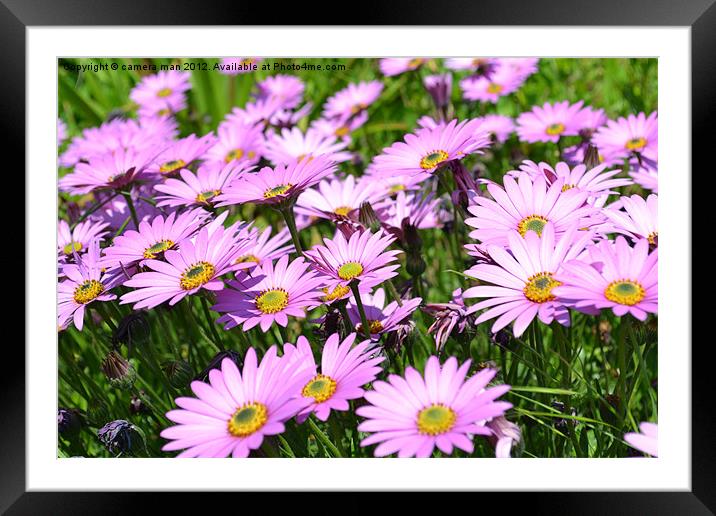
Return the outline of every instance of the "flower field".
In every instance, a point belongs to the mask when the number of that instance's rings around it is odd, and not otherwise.
[[[657,457],[658,197],[657,60],[651,59],[415,58],[355,59],[61,59],[58,68],[58,457],[498,457]]]

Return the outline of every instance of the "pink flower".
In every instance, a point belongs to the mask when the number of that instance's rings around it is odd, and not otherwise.
[[[296,364],[277,356],[276,346],[271,346],[257,366],[256,351],[250,347],[245,356],[241,373],[230,357],[221,361],[221,369],[212,369],[209,373],[209,383],[193,381],[190,386],[196,397],[180,397],[175,400],[180,409],[167,412],[166,417],[177,424],[163,430],[160,435],[171,441],[163,447],[163,451],[185,450],[177,457],[212,457],[223,458],[230,455],[235,458],[248,457],[250,451],[260,447],[265,436],[280,434],[285,430],[284,422],[293,417],[310,401],[299,395],[301,386],[307,382],[312,373],[309,364]]]
[[[553,104],[546,103],[542,106],[534,106],[532,110],[521,114],[517,119],[517,132],[521,141],[530,142],[557,142],[563,136],[578,135],[580,128],[580,121],[578,114],[582,107],[583,100],[571,105],[567,100]]]
[[[225,323],[226,330],[241,324],[244,332],[258,325],[265,334],[274,322],[285,328],[288,323],[288,316],[304,318],[306,308],[320,305],[318,299],[322,293],[319,288],[324,282],[315,272],[307,271],[309,265],[301,258],[297,258],[288,264],[289,257],[285,255],[274,264],[270,261],[266,261],[252,270],[250,276],[246,274],[238,274],[236,278],[228,283],[228,288],[217,294],[217,302],[211,309],[223,314],[216,322]]]
[[[286,355],[290,360],[291,352],[296,353],[299,363],[310,366],[314,376],[308,380],[301,390],[300,395],[310,401],[310,405],[302,409],[297,416],[297,421],[302,424],[313,412],[319,420],[326,421],[330,415],[331,410],[342,411],[349,410],[348,400],[361,398],[365,392],[362,387],[373,381],[381,370],[378,366],[386,358],[378,355],[375,346],[368,339],[354,345],[357,335],[351,332],[341,343],[338,333],[334,333],[328,337],[322,351],[320,374],[317,369],[309,342],[305,337],[300,336],[294,349],[290,344],[286,346]]]
[[[657,161],[658,141],[658,127],[657,112],[653,112],[647,117],[643,112],[636,115],[630,115],[626,118],[621,117],[616,121],[610,120],[606,122],[606,126],[599,128],[593,136],[593,143],[607,155],[612,155],[618,158],[624,158],[634,154],[639,154],[650,160]]]
[[[130,94],[131,99],[140,106],[139,112],[140,116],[149,116],[170,114],[178,112],[186,107],[186,99],[185,92],[191,88],[189,72],[173,71],[161,71],[154,75],[145,76],[140,83],[136,85]]]
[[[234,180],[248,173],[252,168],[247,162],[232,162],[227,164],[208,163],[201,166],[195,174],[187,169],[183,169],[179,172],[181,180],[172,178],[166,179],[164,183],[155,185],[155,190],[165,194],[157,196],[157,206],[191,206],[210,207],[215,205],[222,194]]]
[[[412,314],[418,307],[422,301],[420,297],[404,300],[401,307],[395,300],[385,306],[385,291],[379,287],[373,295],[366,292],[360,294],[368,322],[371,335],[377,336],[397,330],[400,325],[410,318]],[[352,295],[346,308],[347,313],[357,333],[362,331],[361,318],[354,298]]]
[[[380,71],[386,76],[393,76],[401,74],[407,71],[412,71],[417,69],[425,63],[428,60],[424,58],[382,58],[379,62]]]
[[[385,194],[377,183],[364,177],[356,180],[355,176],[349,175],[344,179],[322,180],[315,188],[307,190],[298,197],[296,204],[296,212],[325,219],[333,220],[347,218],[356,213],[362,203],[366,201],[372,203],[382,198]]]
[[[358,83],[352,83],[341,90],[327,100],[324,106],[323,116],[327,118],[337,118],[343,120],[353,117],[365,110],[378,98],[383,89],[383,84],[379,81],[374,81],[366,82],[362,81]]]
[[[355,413],[367,419],[358,426],[359,431],[373,433],[361,441],[361,447],[379,443],[374,452],[377,458],[398,452],[398,457],[429,457],[436,446],[445,454],[451,454],[456,447],[470,454],[474,451],[473,435],[488,435],[492,433],[485,425],[488,420],[501,415],[512,406],[509,402],[493,401],[511,388],[506,384],[486,389],[487,384],[496,374],[495,370],[485,369],[464,381],[470,365],[470,359],[459,367],[456,357],[450,357],[441,368],[438,357],[432,356],[427,361],[424,378],[412,366],[405,369],[405,378],[394,374],[389,375],[388,382],[378,381],[373,383],[374,390],[366,392],[364,397],[370,404],[358,408]]]
[[[639,426],[641,433],[628,433],[624,435],[624,440],[631,446],[636,449],[654,457],[658,457],[658,426],[656,423],[642,422]]]
[[[604,308],[611,308],[616,316],[621,316],[630,313],[636,318],[642,321],[646,320],[647,313],[658,313],[658,250],[649,253],[649,242],[645,239],[639,240],[634,247],[630,247],[622,236],[618,236],[615,241],[604,240],[598,243],[592,251],[592,263],[576,260],[566,261],[554,279],[562,284],[554,288],[553,293],[577,310],[593,314]]]
[[[291,129],[284,128],[279,135],[272,133],[267,134],[264,154],[267,159],[278,165],[297,161],[310,160],[317,157],[321,157],[337,163],[351,160],[351,154],[343,150],[347,147],[347,142],[337,140],[332,136],[326,136],[313,129],[309,128],[305,134],[296,126]]]

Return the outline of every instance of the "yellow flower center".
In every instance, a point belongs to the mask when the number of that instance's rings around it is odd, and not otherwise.
[[[214,277],[215,267],[210,263],[202,261],[187,268],[182,274],[180,280],[180,285],[183,290],[192,290],[201,286],[210,281]]]
[[[212,199],[218,195],[222,193],[221,190],[207,190],[209,191],[202,192],[198,194],[195,200],[197,203],[204,204],[209,204]]]
[[[260,259],[256,256],[252,254],[248,254],[240,257],[236,259],[234,263],[237,264],[241,263],[252,262],[258,264],[260,263]]]
[[[88,280],[76,287],[74,294],[74,300],[79,304],[86,304],[92,301],[100,295],[104,291],[104,287],[98,280]]]
[[[499,84],[495,83],[490,83],[487,88],[487,92],[491,94],[498,94],[503,90],[503,86]]]
[[[242,148],[238,148],[228,152],[225,157],[225,162],[228,163],[234,160],[239,160],[245,156],[250,159],[254,158],[256,154],[255,151],[251,151],[245,152]]]
[[[161,98],[167,97],[168,96],[172,94],[172,90],[169,88],[162,88],[157,92],[157,96]]]
[[[359,113],[363,110],[367,109],[367,104],[363,103],[359,103],[354,105],[351,107],[351,113],[354,115]]]
[[[336,208],[334,211],[335,214],[342,217],[347,217],[349,213],[353,211],[353,208],[348,206],[343,206]]]
[[[268,419],[268,413],[266,405],[256,402],[243,404],[232,416],[228,423],[228,430],[234,437],[246,437],[256,432],[264,426]]]
[[[564,184],[561,190],[563,192],[565,192],[575,187],[575,185],[571,184]]]
[[[168,108],[164,108],[160,110],[157,113],[158,116],[165,116],[170,114],[171,112]]]
[[[348,126],[344,125],[336,129],[334,133],[336,137],[342,137],[346,136],[349,132],[350,130]]]
[[[282,289],[272,289],[263,292],[255,298],[256,308],[265,314],[272,314],[282,311],[288,304],[288,293]]]
[[[626,142],[625,146],[627,150],[634,151],[638,151],[644,148],[647,144],[647,140],[642,137],[637,138],[633,138]]]
[[[371,334],[377,334],[383,331],[384,327],[381,322],[377,320],[373,320],[369,319],[368,321],[369,325],[369,329]],[[362,324],[360,323],[356,325],[356,332],[362,332]]]
[[[420,167],[427,170],[435,167],[447,160],[449,156],[447,152],[442,150],[434,150],[420,160]]]
[[[172,160],[165,163],[160,166],[160,172],[163,174],[169,174],[178,170],[186,166],[186,162],[180,159],[176,160]]]
[[[428,435],[438,435],[448,432],[454,426],[457,416],[453,410],[441,404],[433,404],[419,412],[417,420],[418,429],[421,434]]]
[[[302,395],[307,398],[313,398],[317,403],[321,403],[331,398],[336,390],[337,384],[335,380],[329,376],[318,374],[311,379],[302,389]]]
[[[648,242],[652,245],[657,245],[658,240],[658,232],[653,232],[649,234],[647,238]]]
[[[338,270],[338,276],[342,279],[348,281],[358,276],[363,272],[363,267],[361,263],[355,262],[348,262],[340,266]]]
[[[81,243],[79,242],[72,242],[64,246],[63,251],[65,255],[70,255],[74,253],[72,252],[77,252],[81,251],[83,247]]]
[[[559,135],[564,132],[565,128],[564,124],[560,123],[550,124],[546,129],[546,133],[549,135]]]
[[[389,190],[390,193],[396,193],[400,191],[404,191],[406,189],[405,185],[401,184],[398,184],[391,186]]]
[[[555,296],[551,292],[553,288],[560,285],[562,283],[552,278],[553,274],[550,272],[542,272],[529,277],[523,291],[526,297],[531,301],[535,303],[542,303],[554,300]]]
[[[609,300],[616,303],[629,306],[636,305],[644,299],[646,292],[642,285],[635,281],[627,280],[617,280],[610,283],[607,287],[604,292],[605,297]]]
[[[149,259],[154,259],[159,254],[173,247],[174,246],[174,242],[170,240],[162,240],[145,249],[143,254],[144,258]]]
[[[409,61],[408,66],[408,67],[412,69],[416,68],[420,66],[424,63],[425,59],[421,58],[414,58]]]
[[[289,191],[294,185],[290,184],[279,185],[275,187],[266,190],[263,195],[265,199],[268,199],[282,195]]]
[[[532,231],[536,232],[540,237],[543,230],[548,221],[547,219],[541,216],[537,215],[532,215],[527,217],[526,217],[520,221],[517,228],[520,234],[523,238],[528,231]]]
[[[339,284],[330,292],[328,287],[323,288],[322,290],[326,295],[322,297],[324,302],[331,302],[335,300],[343,297],[350,292],[350,288],[347,286]]]
[[[254,59],[248,58],[240,61],[240,64],[243,65],[252,65],[255,61]]]

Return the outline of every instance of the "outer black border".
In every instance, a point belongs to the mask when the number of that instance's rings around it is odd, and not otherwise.
[[[492,1],[460,0],[438,7],[425,0],[391,1],[364,0],[357,3],[349,21],[362,25],[591,25],[690,26],[692,31],[692,103],[693,169],[713,175],[711,125],[716,88],[716,7],[713,0],[506,0],[497,3]],[[36,25],[212,25],[244,24],[281,25],[299,22],[314,25],[343,23],[333,2],[326,5],[282,4],[280,11],[256,2],[233,2],[178,0],[0,0],[0,76],[6,92],[0,96],[3,156],[20,157],[17,166],[4,168],[6,176],[24,168],[25,108],[25,27]],[[706,351],[714,346],[712,337],[693,346],[692,493],[526,493],[495,496],[499,504],[513,507],[515,499],[529,503],[531,512],[566,514],[713,514],[716,509],[716,448],[712,444],[716,429],[712,400],[713,384],[709,382],[713,367]],[[16,342],[4,341],[0,378],[0,509],[11,514],[121,514],[138,509],[148,496],[128,493],[25,493],[25,352]],[[364,513],[386,503],[371,497],[350,495],[342,497],[341,510],[351,507]],[[167,513],[175,507],[185,509],[188,496],[177,494],[150,495]],[[304,494],[295,493],[289,502],[296,507],[305,499],[312,505]],[[683,342],[669,342],[664,345],[687,345],[692,336],[686,328]],[[480,493],[480,508],[491,495]]]

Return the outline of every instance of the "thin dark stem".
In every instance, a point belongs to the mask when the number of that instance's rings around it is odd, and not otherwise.
[[[358,283],[352,280],[349,284],[356,302],[357,307],[361,318],[361,325],[363,332],[368,340],[372,339],[370,328],[358,287]]]
[[[296,252],[299,256],[303,257],[303,252],[295,222],[293,211],[293,207],[289,206],[279,210],[283,216],[288,228],[291,235],[292,239]]]
[[[133,202],[131,198],[131,193],[125,192],[121,192],[126,201],[128,205],[132,219],[135,225],[135,229],[139,230],[139,224],[137,214]]]

